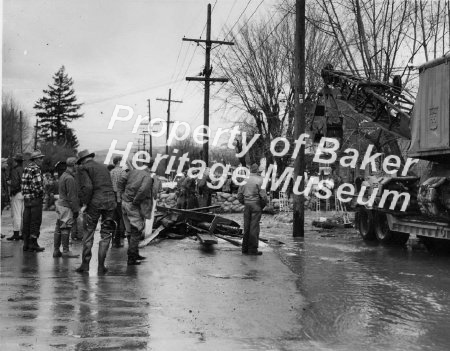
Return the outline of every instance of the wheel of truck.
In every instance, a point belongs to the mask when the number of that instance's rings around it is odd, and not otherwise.
[[[357,227],[362,238],[366,241],[373,241],[376,239],[374,231],[374,226],[373,215],[372,211],[367,209],[361,206],[356,213],[356,221]]]
[[[375,234],[376,238],[380,243],[385,244],[405,245],[409,238],[409,234],[390,230],[386,214],[382,212],[377,212],[375,218]]]

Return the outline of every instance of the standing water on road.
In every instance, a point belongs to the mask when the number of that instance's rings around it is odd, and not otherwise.
[[[265,229],[263,224],[262,236],[272,239],[278,239],[286,244],[275,248],[281,259],[297,276],[297,287],[305,299],[305,305],[302,312],[298,317],[298,322],[301,327],[301,339],[316,343],[318,348],[350,350],[449,350],[450,336],[448,331],[450,324],[450,300],[449,296],[450,280],[449,274],[450,256],[432,254],[426,251],[413,251],[409,248],[374,246],[363,242],[354,229],[339,229],[330,231],[314,229],[307,230],[305,238],[293,238],[291,226],[284,231]]]

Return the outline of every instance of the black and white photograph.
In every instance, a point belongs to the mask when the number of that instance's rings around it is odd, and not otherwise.
[[[237,351],[241,350],[292,351],[448,351],[450,345],[450,0],[0,0],[2,49],[0,280],[0,349],[6,351],[115,351]]]

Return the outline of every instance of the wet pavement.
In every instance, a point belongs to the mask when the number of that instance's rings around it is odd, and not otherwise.
[[[1,271],[0,304],[2,350],[317,350],[449,350],[450,340],[449,256],[403,248],[371,246],[360,240],[354,229],[327,230],[308,227],[305,239],[292,239],[290,223],[275,221],[273,216],[264,216],[261,236],[269,239],[269,246],[263,246],[264,255],[260,257],[241,256],[239,248],[221,240],[213,251],[204,251],[194,239],[165,240],[141,250],[141,254],[149,258],[140,266],[126,267],[126,248],[111,249],[106,260],[110,271],[104,276],[97,276],[96,243],[90,274],[84,276],[73,272],[81,259],[52,258],[52,234],[55,216],[53,212],[45,212],[40,243],[47,248],[44,253],[23,253],[19,242],[1,241]],[[5,212],[2,218],[2,232],[9,234],[11,220]],[[81,252],[81,243],[75,241],[71,250]]]

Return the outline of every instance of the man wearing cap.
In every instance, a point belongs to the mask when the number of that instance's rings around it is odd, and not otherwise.
[[[118,188],[122,196],[122,208],[124,221],[126,230],[129,237],[128,258],[128,265],[139,265],[141,260],[146,258],[139,255],[139,241],[145,226],[145,219],[151,219],[153,203],[153,187],[154,181],[150,170],[155,160],[151,160],[147,163],[143,163],[148,167],[142,170],[136,169],[132,170],[120,179],[118,183]]]
[[[258,174],[258,164],[252,164],[250,171],[250,175],[245,184],[240,186],[238,192],[238,200],[245,205],[244,212],[244,233],[242,245],[242,253],[250,255],[260,255],[263,253],[258,250],[260,226],[260,221],[263,209],[267,203],[267,195],[265,190],[261,188],[264,179]]]
[[[113,188],[116,194],[116,198],[117,204],[116,202],[115,216],[116,228],[113,239],[113,247],[119,248],[124,246],[121,242],[121,239],[124,235],[124,222],[122,217],[121,200],[121,193],[118,188],[117,184],[120,179],[127,174],[120,164],[123,158],[117,155],[113,160],[114,167],[110,172]]]
[[[19,234],[22,229],[22,220],[24,208],[24,200],[21,189],[23,169],[23,154],[16,154],[14,157],[14,166],[11,172],[11,180],[10,188],[11,200],[11,211],[13,223],[13,235],[6,240],[12,241],[14,240],[18,241],[24,238]]]
[[[86,219],[87,223],[83,238],[82,262],[80,266],[76,271],[80,273],[89,272],[89,266],[92,255],[91,251],[93,244],[95,230],[99,219],[101,218],[101,227],[100,231],[101,239],[99,243],[98,258],[98,272],[101,274],[106,273],[105,260],[111,239],[112,235],[115,231],[114,212],[116,205],[116,196],[114,192],[109,172],[106,166],[94,161],[95,154],[91,153],[87,150],[83,150],[78,155],[78,159],[77,163],[82,165],[79,169],[80,173],[80,185],[79,196],[81,201],[86,207]]]
[[[79,255],[72,254],[69,249],[69,236],[73,225],[78,216],[79,210],[79,205],[78,192],[75,179],[75,166],[77,159],[74,157],[69,157],[66,162],[67,169],[62,175],[59,180],[58,188],[59,198],[55,203],[57,218],[54,236],[54,247],[53,258],[66,257],[70,258],[79,257]],[[60,247],[62,243],[63,251],[61,254]]]
[[[35,151],[31,153],[30,162],[24,170],[22,176],[22,183],[21,187],[24,200],[23,225],[23,238],[24,242],[23,251],[36,252],[44,251],[44,248],[39,246],[37,240],[40,235],[40,228],[42,221],[43,199],[44,194],[43,185],[43,179],[41,169],[42,163],[44,156],[40,151]]]

